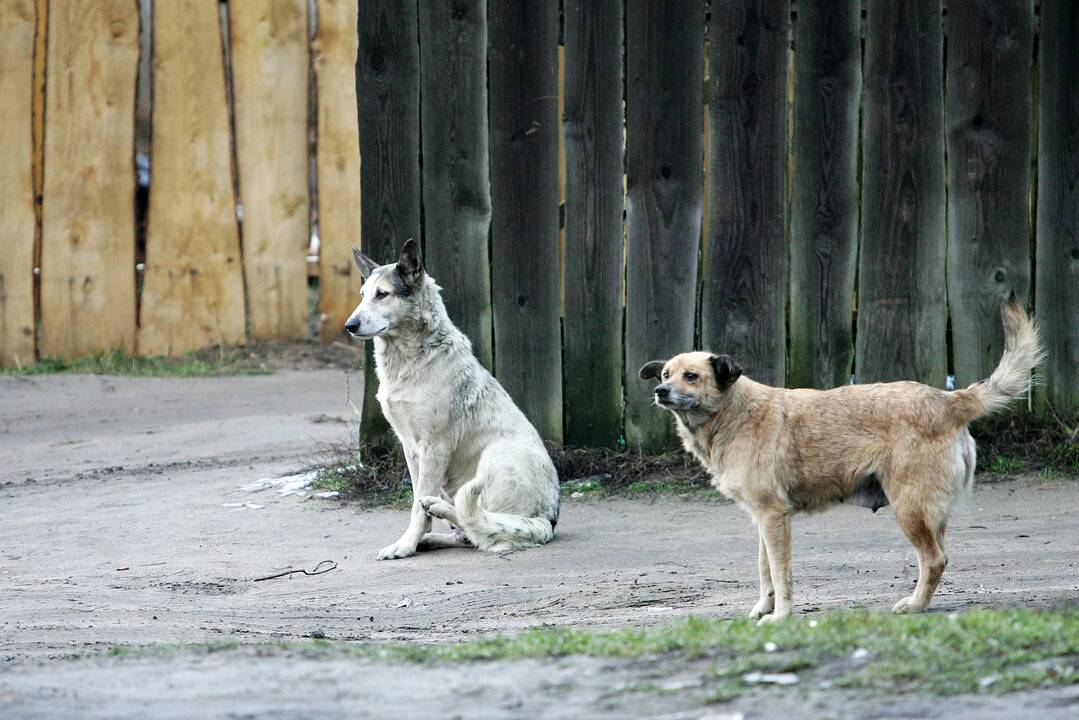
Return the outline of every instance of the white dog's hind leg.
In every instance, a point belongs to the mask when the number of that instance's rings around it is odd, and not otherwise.
[[[439,497],[431,496],[420,497],[419,501],[429,516],[445,520],[453,525],[457,526],[461,526],[455,506]]]
[[[473,548],[474,546],[463,533],[460,529],[447,533],[428,533],[421,540],[417,548],[424,551],[431,550],[455,548]]]

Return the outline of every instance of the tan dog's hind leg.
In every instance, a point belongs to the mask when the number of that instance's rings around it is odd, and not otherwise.
[[[771,583],[774,588],[774,608],[772,612],[761,617],[758,624],[774,622],[784,619],[791,614],[792,594],[791,567],[791,525],[789,513],[772,511],[762,515],[758,520],[761,537],[767,551],[767,558],[771,579]]]
[[[947,557],[942,548],[945,530],[945,521],[935,522],[931,519],[922,507],[912,507],[905,503],[896,505],[896,518],[902,530],[914,546],[918,554],[919,566],[919,577],[914,593],[896,603],[892,612],[899,614],[920,612],[928,606],[947,564]]]
[[[772,612],[775,604],[774,599],[775,595],[768,558],[767,550],[762,532],[759,531],[759,545],[758,564],[760,584],[760,599],[750,612],[749,617],[756,620]]]

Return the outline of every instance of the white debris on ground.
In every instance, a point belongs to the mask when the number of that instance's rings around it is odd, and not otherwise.
[[[763,673],[755,671],[743,675],[743,681],[749,684],[762,684],[791,685],[798,684],[799,680],[798,676],[792,673]]]
[[[221,507],[237,509],[261,509],[265,506],[250,502],[234,502],[232,503],[223,503]]]
[[[274,489],[280,497],[296,496],[304,499],[311,497],[322,499],[330,499],[339,497],[341,492],[332,490],[313,492],[312,487],[325,471],[317,469],[310,471],[274,478],[266,478],[253,481],[240,486],[240,490],[247,493],[256,493]],[[358,470],[362,465],[352,465],[334,470],[337,474],[344,474]],[[255,503],[226,503],[223,507],[252,507]]]

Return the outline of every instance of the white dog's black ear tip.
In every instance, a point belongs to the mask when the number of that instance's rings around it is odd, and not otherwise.
[[[641,367],[639,371],[639,376],[642,380],[655,379],[660,377],[660,373],[665,363],[664,361],[657,360],[653,360]]]
[[[360,272],[363,277],[369,277],[378,264],[376,263],[365,255],[357,248],[353,246],[352,250],[355,263]]]

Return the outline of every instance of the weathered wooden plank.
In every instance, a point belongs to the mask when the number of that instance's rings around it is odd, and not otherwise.
[[[947,59],[948,257],[947,278],[956,384],[962,386],[989,376],[1004,350],[999,307],[1012,293],[1026,304],[1030,289],[1030,147],[1032,128],[1030,67],[1032,59],[1032,6],[1030,0],[975,0],[950,4],[947,19]]]
[[[790,345],[787,383],[793,387],[829,388],[849,383],[853,358],[853,320],[858,231],[859,201],[857,171],[861,87],[860,0],[844,0],[830,4],[812,2],[799,4],[795,32],[791,210],[790,225]]]
[[[787,156],[787,75],[789,40],[789,0],[750,0],[740,3],[713,4],[711,19],[710,155],[707,159],[712,177],[710,234],[705,243],[701,316],[702,347],[735,356],[748,376],[779,387],[785,383],[787,271],[785,224]]]
[[[33,271],[34,266],[35,218],[33,172],[34,73],[36,14],[33,0],[14,0],[0,4],[0,97],[0,147],[4,160],[0,175],[0,368],[32,363],[35,358]]]
[[[624,237],[623,232],[623,0],[567,0],[565,7],[565,106],[563,127],[566,158],[564,373],[566,443],[579,446],[616,446],[622,434],[623,318]]]
[[[443,297],[452,320],[472,341],[474,353],[486,367],[492,368],[492,319],[488,240],[491,220],[486,75],[486,51],[487,39],[486,0],[460,0],[456,2],[419,2],[421,69],[424,234],[426,267],[444,288]]]
[[[862,220],[855,372],[858,382],[911,379],[943,387],[947,375],[945,280],[945,210],[941,3],[937,0],[912,0],[903,3],[873,0],[868,5],[865,59],[865,88],[863,133]]]
[[[72,356],[121,348],[131,352],[135,336],[134,205],[133,131],[139,21],[137,4],[128,0],[88,0],[50,4],[48,33],[41,284],[41,356]]]
[[[702,5],[696,1],[656,3],[646,0],[628,0],[626,7],[627,137],[626,156],[627,178],[627,274],[625,373],[625,437],[631,447],[650,449],[668,448],[676,441],[670,418],[652,405],[653,381],[642,381],[637,374],[643,363],[693,349],[697,288],[697,271],[702,213],[703,31]]]
[[[307,134],[308,112],[308,81],[307,0],[250,0],[229,5],[236,148],[240,200],[243,208],[242,243],[251,337],[261,339],[303,337],[308,330],[306,253],[309,243],[309,176]]]
[[[215,3],[199,0],[175,0],[154,7],[153,86],[153,175],[147,232],[146,261],[142,290],[138,350],[143,355],[177,354],[216,344],[242,344],[246,338],[242,260],[232,184],[230,135],[220,28]]]
[[[356,77],[359,112],[361,160],[361,227],[363,251],[374,260],[385,263],[396,259],[404,242],[410,238],[420,239],[419,92],[419,53],[416,3],[403,0],[365,0],[359,3],[359,54]],[[364,397],[362,410],[361,437],[373,441],[389,431],[375,397],[377,382],[371,342],[367,343]]]
[[[317,86],[318,121],[317,168],[320,251],[319,306],[322,339],[327,342],[342,334],[345,321],[357,305],[360,279],[352,258],[351,247],[360,245],[360,161],[358,116],[355,80],[355,69],[358,51],[357,3],[352,0],[318,0],[314,62]]]
[[[1050,404],[1058,412],[1079,412],[1079,181],[1079,4],[1066,0],[1042,0],[1039,50],[1038,135],[1038,176],[1035,307],[1048,357],[1038,371],[1044,382],[1037,395],[1039,406]]]
[[[489,7],[489,95],[492,202],[492,280],[496,376],[546,440],[562,440],[562,387],[559,291],[559,202],[557,97],[558,3],[554,0],[524,3],[492,2]]]

